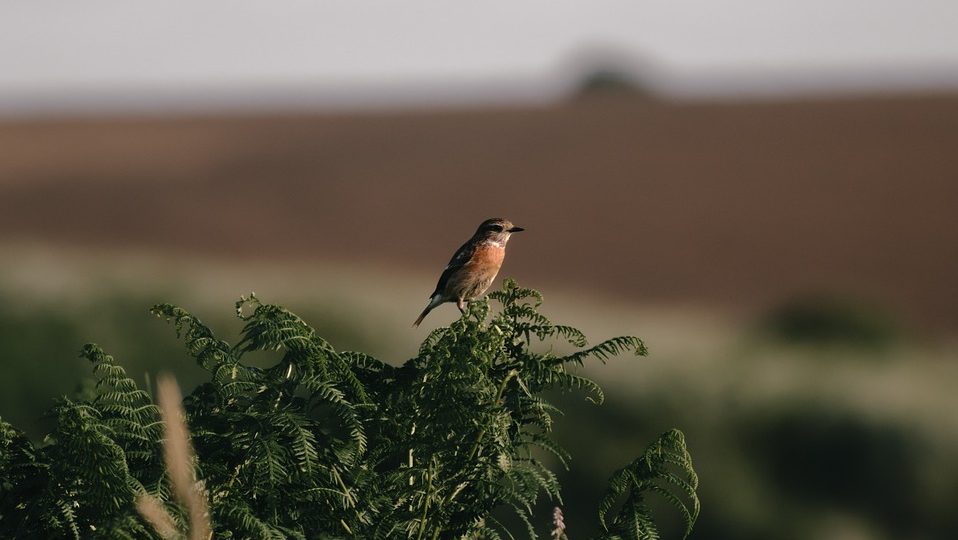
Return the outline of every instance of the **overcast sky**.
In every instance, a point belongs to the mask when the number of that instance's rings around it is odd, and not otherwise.
[[[599,51],[615,51],[624,63],[654,65],[661,87],[680,96],[797,93],[827,89],[958,87],[958,0],[485,0],[477,2],[446,0],[160,0],[0,0],[0,114],[27,114],[63,110],[265,105],[298,101],[331,106],[508,99],[535,101],[555,96],[567,82],[569,67]]]

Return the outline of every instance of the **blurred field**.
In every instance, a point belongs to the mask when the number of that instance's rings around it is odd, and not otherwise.
[[[427,331],[459,315],[452,305],[434,311],[421,329],[410,328],[448,257],[483,218],[503,214],[529,230],[513,240],[502,274],[546,293],[545,314],[583,329],[594,341],[623,333],[645,338],[652,356],[587,368],[607,386],[608,403],[599,409],[578,398],[557,396],[570,410],[557,435],[574,451],[564,507],[572,539],[591,535],[596,501],[610,472],[634,457],[653,436],[675,425],[685,431],[702,480],[703,512],[694,539],[942,539],[958,537],[958,470],[952,458],[958,445],[957,398],[951,387],[958,374],[958,242],[958,152],[958,96],[914,96],[786,103],[681,104],[642,99],[587,99],[541,108],[318,116],[41,121],[0,124],[0,366],[0,414],[39,437],[49,420],[38,417],[55,397],[76,390],[89,372],[75,356],[82,342],[97,341],[139,380],[172,369],[187,388],[201,376],[168,327],[146,312],[154,302],[172,302],[192,310],[231,340],[239,330],[231,303],[248,291],[300,313],[339,349],[361,349],[396,364],[414,355]],[[545,527],[551,508],[545,502],[537,513]]]
[[[836,292],[876,301],[925,331],[958,328],[958,250],[956,244],[958,189],[958,97],[929,96],[784,103],[674,104],[641,99],[586,99],[546,108],[322,116],[48,121],[0,124],[0,238],[39,239],[66,245],[123,246],[255,259],[347,261],[400,270],[434,272],[483,218],[501,214],[530,229],[509,256],[511,274],[541,283],[569,284],[587,294],[639,302],[703,304],[727,309],[762,310],[802,292]]]

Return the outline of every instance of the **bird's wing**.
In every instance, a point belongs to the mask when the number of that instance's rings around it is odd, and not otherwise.
[[[439,278],[435,291],[430,296],[430,298],[435,297],[436,294],[442,294],[448,282],[452,275],[470,261],[476,249],[476,243],[469,241],[462,245],[455,253]]]

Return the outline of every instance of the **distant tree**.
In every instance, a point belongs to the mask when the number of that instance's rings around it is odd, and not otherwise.
[[[652,99],[656,97],[654,92],[635,78],[623,71],[612,68],[601,68],[590,72],[581,79],[574,94],[576,98],[583,98],[613,96],[623,96],[635,98]]]

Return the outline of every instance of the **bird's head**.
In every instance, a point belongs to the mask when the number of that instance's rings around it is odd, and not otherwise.
[[[516,226],[507,219],[499,218],[493,218],[485,221],[480,225],[475,234],[475,237],[485,241],[489,241],[501,244],[503,247],[507,243],[512,233],[524,231],[524,229]]]

